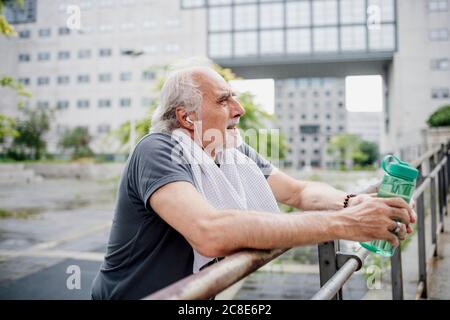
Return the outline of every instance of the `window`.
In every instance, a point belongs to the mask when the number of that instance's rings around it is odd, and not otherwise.
[[[98,107],[101,108],[110,108],[111,106],[111,100],[109,99],[102,99],[98,100]]]
[[[67,109],[69,106],[69,101],[65,100],[59,100],[61,101],[57,101],[57,109]]]
[[[61,60],[68,60],[70,57],[70,52],[68,51],[62,51],[58,52],[58,59]]]
[[[313,32],[314,32],[314,51],[318,52],[322,52],[337,51],[338,46],[337,35],[337,27],[326,27],[324,28],[315,28]]]
[[[227,33],[220,33],[216,34],[211,34],[209,37],[209,55],[212,57],[228,57],[232,55],[232,50],[231,45],[232,41],[231,34]]]
[[[428,3],[428,7],[429,11],[433,12],[442,11],[447,11],[448,9],[448,0],[429,0]]]
[[[234,48],[235,52],[234,52],[236,56],[243,56],[256,55],[257,51],[257,36],[256,32],[237,32],[235,33],[234,42]]]
[[[106,48],[102,48],[104,49],[99,49],[99,56],[102,57],[110,57],[112,54],[112,49]]]
[[[313,24],[318,26],[331,25],[337,25],[337,0],[316,0],[311,3],[313,3]]]
[[[21,53],[23,54],[19,54],[18,58],[19,62],[29,62],[31,59],[29,54],[25,54]]]
[[[120,107],[130,107],[131,105],[131,98],[124,98],[120,99]]]
[[[341,0],[340,5],[340,15],[341,23],[345,24],[348,23],[363,23],[364,25],[365,19],[366,10],[365,5],[365,0]]]
[[[49,77],[38,77],[37,82],[38,86],[45,86],[49,85],[50,81]]]
[[[395,32],[394,25],[390,24],[382,24],[379,29],[375,28],[369,30],[369,45],[370,49],[377,50],[391,50],[395,49]]]
[[[441,58],[439,59],[432,59],[431,62],[431,69],[434,70],[449,70],[450,62],[450,60],[447,58]]]
[[[182,0],[181,8],[196,8],[203,7],[205,4],[205,0]]]
[[[18,32],[19,37],[22,39],[26,39],[30,38],[31,34],[30,30],[22,30]]]
[[[23,2],[23,7],[16,1],[10,3],[10,5],[4,7],[4,14],[7,21],[12,24],[27,23],[36,22],[36,14],[37,0],[28,0]]]
[[[284,50],[283,31],[261,31],[260,36],[260,40],[261,42],[260,47],[261,53],[265,54],[269,54],[282,53]]]
[[[86,74],[81,74],[83,75],[78,75],[77,79],[78,83],[89,83],[90,81],[90,76]]]
[[[128,23],[122,23],[121,25],[121,29],[126,31],[131,30],[135,28],[135,24],[131,22],[126,22]]]
[[[143,24],[144,29],[155,29],[157,25],[156,21],[150,20],[146,21],[144,21]]]
[[[121,73],[120,74],[120,81],[127,82],[127,81],[131,81],[132,77],[132,73],[130,72],[123,72]]]
[[[19,83],[20,83],[25,86],[31,85],[30,84],[30,78],[20,78],[18,79]]]
[[[70,80],[69,76],[65,76],[67,75],[63,76],[58,76],[57,79],[57,83],[60,85],[64,85],[68,84]]]
[[[381,20],[381,22],[393,22],[394,20],[394,0],[368,0],[368,7],[375,7],[379,13]]]
[[[287,31],[287,53],[307,53],[311,52],[311,33],[309,29],[295,29]]]
[[[151,71],[150,71],[146,70],[148,71],[143,71],[142,76],[142,80],[147,81],[151,81],[155,79],[155,73]]]
[[[39,52],[38,55],[38,61],[46,61],[50,60],[50,53],[48,52]]]
[[[430,40],[433,41],[444,41],[448,40],[448,29],[442,28],[438,29],[434,29],[430,30],[429,35]]]
[[[112,25],[102,25],[99,27],[99,31],[102,33],[108,33],[113,31],[114,30],[114,26]]]
[[[315,134],[319,133],[320,129],[320,126],[318,125],[301,125],[300,128],[300,132],[303,134]]]
[[[431,98],[434,99],[448,99],[449,97],[449,88],[433,88],[431,92]]]
[[[107,82],[111,82],[112,78],[112,77],[111,73],[100,73],[98,76],[98,81],[103,83]]]
[[[82,109],[84,109],[89,108],[90,104],[90,101],[88,100],[78,100],[77,103],[77,108]]]
[[[226,31],[231,30],[231,8],[229,7],[216,7],[212,8],[209,8],[209,30],[212,31]]]
[[[89,49],[82,49],[78,51],[78,58],[81,59],[86,59],[91,57],[91,50]]]
[[[283,4],[279,3],[273,3],[269,4],[260,4],[260,24],[261,28],[278,28],[283,26],[284,20],[283,8]]]
[[[61,36],[65,35],[69,35],[70,33],[70,29],[66,27],[59,27],[58,32],[59,35]]]
[[[38,101],[36,105],[38,109],[48,109],[49,107],[49,102],[47,101]]]
[[[153,100],[152,98],[148,97],[143,97],[141,101],[142,108],[143,107],[148,107],[152,104]]]
[[[101,0],[100,3],[100,7],[104,8],[111,7],[115,4],[114,3],[113,0]]]
[[[341,48],[345,51],[350,50],[348,51],[364,50],[366,46],[366,37],[365,26],[341,26]]]
[[[169,44],[165,46],[165,51],[169,53],[175,53],[179,51],[180,50],[180,46],[177,44]]]
[[[81,9],[84,10],[88,10],[92,8],[93,6],[93,5],[92,1],[82,1],[80,4]]]
[[[234,17],[234,26],[235,30],[256,29],[257,27],[257,21],[258,13],[256,5],[242,5],[238,6],[235,6]]]
[[[99,125],[98,125],[97,129],[97,133],[100,134],[109,133],[110,131],[110,125],[108,124],[101,124]]]
[[[43,38],[46,37],[50,37],[51,33],[51,29],[50,28],[47,28],[43,29],[39,29],[38,32],[39,37]]]
[[[174,19],[168,19],[166,22],[166,26],[169,28],[176,28],[180,27],[180,20],[176,18],[172,18]]]
[[[286,19],[288,27],[307,26],[311,25],[310,8],[310,1],[304,1],[300,2],[286,2]]]

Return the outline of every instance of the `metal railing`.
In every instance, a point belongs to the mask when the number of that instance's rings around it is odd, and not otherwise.
[[[428,152],[412,163],[419,171],[419,176],[416,190],[413,197],[416,202],[417,221],[419,277],[416,298],[427,298],[427,276],[431,262],[427,261],[425,239],[425,219],[424,196],[425,192],[429,186],[431,205],[431,223],[433,259],[437,256],[439,234],[444,231],[444,215],[447,215],[447,198],[449,185],[450,159],[448,155],[450,148],[450,142]],[[142,299],[174,299],[178,300],[207,299],[213,297],[290,249],[262,250],[244,250],[227,257],[221,261],[181,280]],[[311,298],[317,300],[343,299],[342,288],[349,278],[357,271],[361,269],[369,252],[363,248],[355,252],[340,251],[338,240],[324,243],[318,245],[320,280],[320,290]],[[391,258],[392,299],[397,300],[403,299],[403,280],[400,247]],[[363,191],[362,193],[370,193],[377,192],[380,182]]]

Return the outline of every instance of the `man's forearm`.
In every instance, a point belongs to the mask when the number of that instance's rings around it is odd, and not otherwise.
[[[325,183],[308,181],[309,182],[299,182],[299,186],[300,190],[297,194],[297,200],[293,206],[301,210],[337,210],[343,208],[343,203],[347,194],[345,192],[338,190],[331,186]]]
[[[222,210],[217,212],[211,219],[209,223],[209,243],[219,245],[216,247],[208,248],[210,256],[225,256],[243,248],[265,249],[286,248],[323,242],[338,238],[342,236],[342,229],[338,218],[335,213],[329,212],[315,212],[300,214],[276,214],[263,212],[232,210]]]

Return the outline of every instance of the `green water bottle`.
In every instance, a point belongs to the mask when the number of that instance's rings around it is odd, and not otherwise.
[[[391,197],[401,197],[408,203],[410,203],[416,184],[416,179],[419,172],[409,164],[392,155],[387,155],[381,162],[382,169],[386,172],[384,176],[377,196],[386,198]],[[371,251],[390,258],[394,253],[395,249],[388,241],[382,240],[373,240],[375,241],[360,243],[363,247]],[[390,160],[396,160],[396,163],[393,162],[389,163]]]

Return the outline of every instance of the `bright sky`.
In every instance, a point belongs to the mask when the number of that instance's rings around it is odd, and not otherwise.
[[[345,78],[346,106],[347,110],[353,112],[382,112],[382,77],[379,75],[371,75],[369,76],[349,76]]]
[[[351,112],[382,112],[382,77],[379,75],[369,75],[367,76],[349,76],[345,78],[346,106],[347,110]],[[262,106],[264,110],[270,113],[274,112],[274,79],[257,79],[255,80],[237,80],[229,81],[234,90],[241,92],[248,91],[254,94],[256,102]]]
[[[255,102],[263,107],[264,110],[272,114],[273,114],[274,110],[274,79],[257,79],[255,80],[234,80],[230,81],[230,84],[235,91],[242,92],[248,91],[255,95]]]

